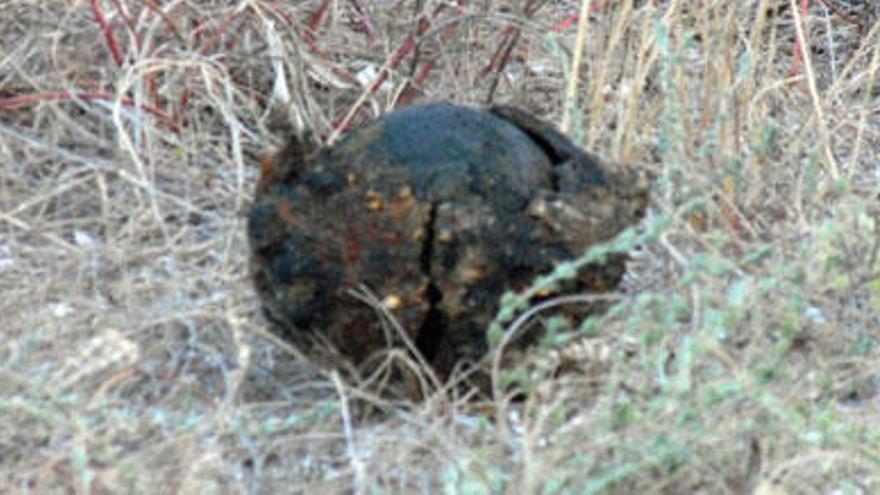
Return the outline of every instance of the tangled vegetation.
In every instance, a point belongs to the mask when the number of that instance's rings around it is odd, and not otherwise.
[[[880,491],[880,375],[880,23],[874,2],[829,0],[510,2],[342,0],[262,1],[9,0],[0,7],[0,434],[0,485],[5,493],[732,493],[875,493]],[[514,103],[559,126],[586,148],[612,162],[642,165],[656,178],[645,221],[533,282],[525,293],[508,293],[489,331],[491,366],[504,360],[508,335],[530,321],[546,325],[549,334],[520,365],[494,367],[495,397],[478,403],[450,391],[417,403],[391,403],[304,364],[296,350],[270,335],[248,275],[245,219],[253,198],[262,153],[280,144],[285,128],[309,127],[324,143],[398,105],[444,99],[474,105]],[[585,298],[529,307],[529,296],[569,276],[574,268],[621,249],[635,251],[621,292],[606,296],[610,311],[572,327],[555,314]]]

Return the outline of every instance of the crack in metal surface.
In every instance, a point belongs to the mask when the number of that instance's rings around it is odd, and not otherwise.
[[[448,321],[447,317],[439,305],[443,298],[443,294],[435,282],[433,272],[433,260],[435,252],[436,232],[436,225],[438,202],[433,202],[430,207],[428,219],[423,227],[424,233],[420,255],[420,269],[427,281],[424,296],[428,303],[428,308],[421,323],[416,341],[416,347],[428,362],[431,362],[436,355],[440,344],[444,337]]]

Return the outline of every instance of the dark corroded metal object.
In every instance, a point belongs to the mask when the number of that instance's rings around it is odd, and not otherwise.
[[[495,107],[486,111],[442,103],[407,108],[388,114],[353,132],[333,147],[314,148],[304,139],[294,138],[265,166],[248,224],[255,283],[267,313],[280,335],[311,356],[315,348],[332,349],[355,365],[362,364],[377,352],[402,343],[382,325],[374,310],[345,291],[362,283],[377,293],[428,362],[444,377],[462,360],[477,361],[487,350],[485,329],[496,313],[500,295],[509,290],[520,290],[561,261],[581,255],[589,245],[607,240],[642,217],[647,199],[647,181],[639,174],[607,168],[548,125],[512,107]],[[624,270],[624,256],[617,256],[600,266],[587,267],[569,287],[570,291],[605,291],[617,285]]]

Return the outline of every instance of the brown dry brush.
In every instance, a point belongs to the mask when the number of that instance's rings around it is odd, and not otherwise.
[[[873,2],[766,0],[735,2],[594,1],[585,32],[582,68],[570,70],[579,5],[574,2],[528,2],[529,10],[496,2],[371,1],[235,2],[90,1],[80,3],[19,0],[0,8],[0,352],[0,477],[13,492],[238,491],[546,491],[552,493],[742,493],[877,492],[876,434],[878,262],[878,23]],[[308,127],[327,140],[406,101],[450,100],[480,105],[494,102],[515,104],[553,122],[570,112],[573,136],[608,161],[646,165],[659,177],[646,225],[611,244],[620,248],[641,247],[619,305],[576,329],[513,301],[504,329],[531,315],[553,332],[533,360],[499,373],[498,381],[518,383],[524,399],[520,404],[501,399],[484,411],[453,398],[399,408],[330,377],[311,375],[267,332],[247,275],[243,216],[252,199],[260,153],[280,142],[279,126]],[[547,359],[580,371],[556,378]],[[568,78],[576,77],[576,102],[566,105]]]

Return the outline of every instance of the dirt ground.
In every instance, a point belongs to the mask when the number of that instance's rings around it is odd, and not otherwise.
[[[619,1],[309,0],[300,1],[6,0],[0,3],[0,488],[3,493],[446,493],[867,494],[880,492],[880,129],[880,10],[870,0]],[[493,331],[511,332],[528,320],[552,330],[527,359],[492,373],[500,394],[476,402],[446,388],[418,403],[382,399],[306,364],[289,345],[271,336],[249,277],[245,223],[259,174],[260,157],[295,129],[308,128],[326,144],[382,113],[407,104],[440,100],[472,105],[513,104],[549,121],[606,161],[643,167],[655,177],[649,213],[642,223],[574,261],[586,262],[615,249],[634,252],[625,281],[608,313],[569,327],[553,314],[564,307],[530,308],[514,295],[505,300]],[[501,362],[505,346],[496,344],[487,360]]]

